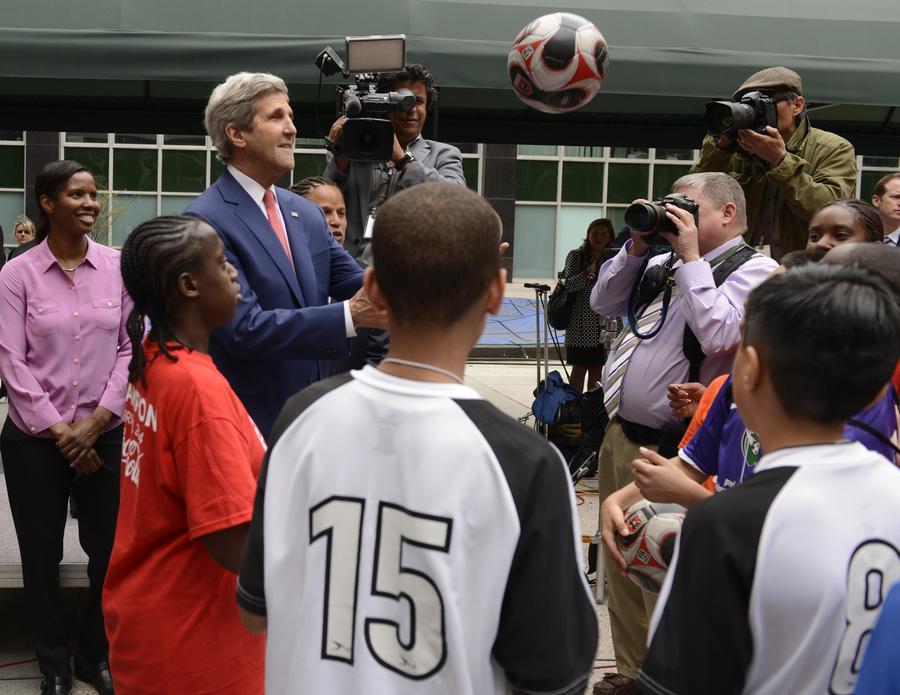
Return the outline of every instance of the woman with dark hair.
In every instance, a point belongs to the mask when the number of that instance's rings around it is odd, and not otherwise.
[[[113,693],[101,604],[101,593],[114,536],[118,501],[118,481],[122,447],[122,418],[131,348],[125,326],[130,304],[119,270],[119,253],[89,239],[100,210],[93,175],[80,163],[66,160],[46,164],[35,180],[35,197],[39,210],[35,248],[11,261],[0,272],[0,370],[9,392],[9,416],[0,435],[0,445],[9,499],[21,556],[24,586],[35,652],[43,676],[42,694],[65,695],[71,688],[70,649],[61,600],[58,574],[61,557],[70,488],[79,508],[79,540],[88,556],[89,589],[84,624],[80,627],[74,675],[92,684],[103,695]]]
[[[806,250],[827,253],[831,248],[847,243],[882,243],[884,238],[884,229],[881,215],[874,206],[857,199],[841,199],[828,204],[819,209],[810,221]]]
[[[136,227],[122,247],[122,277],[135,305],[126,323],[132,348],[125,418],[123,470],[117,531],[103,596],[110,647],[110,661],[120,693],[215,693],[219,695],[261,695],[264,687],[264,639],[244,629],[235,606],[235,582],[253,508],[256,485],[266,447],[249,415],[209,356],[210,332],[234,318],[239,297],[238,273],[226,259],[223,241],[209,225],[194,216],[167,216],[151,220]],[[145,320],[150,319],[150,330],[144,341]]]
[[[588,378],[587,389],[592,388],[600,379],[607,354],[600,340],[603,318],[592,310],[590,304],[591,291],[596,281],[599,260],[604,250],[609,247],[616,234],[610,219],[600,218],[591,222],[581,246],[569,252],[566,259],[564,272],[567,291],[576,295],[570,323],[566,330],[565,339],[567,362],[571,367],[570,385],[579,393],[584,391],[585,374]]]

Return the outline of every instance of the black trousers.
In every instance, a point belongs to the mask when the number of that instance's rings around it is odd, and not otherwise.
[[[8,418],[0,435],[0,446],[9,500],[21,556],[25,595],[31,622],[32,640],[41,671],[45,676],[64,676],[70,673],[70,648],[64,618],[59,581],[59,567],[63,554],[63,543],[70,489],[78,506],[79,541],[89,559],[88,566],[89,588],[84,622],[78,632],[78,659],[89,666],[108,659],[108,646],[101,606],[102,589],[114,539],[119,493],[119,474],[123,433],[121,426],[101,435],[94,446],[104,466],[88,478],[75,480],[75,472],[57,450],[54,440],[33,437],[23,432]]]

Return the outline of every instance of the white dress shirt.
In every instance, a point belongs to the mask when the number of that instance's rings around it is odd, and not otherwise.
[[[891,233],[885,235],[884,239],[884,243],[889,245],[900,246],[900,228],[898,228]]]

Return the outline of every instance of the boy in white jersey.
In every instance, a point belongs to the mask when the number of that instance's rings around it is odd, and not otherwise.
[[[597,644],[596,617],[582,570],[573,496],[564,463],[545,440],[495,409],[462,383],[467,356],[483,329],[486,314],[499,311],[506,277],[500,266],[498,218],[483,198],[462,187],[430,182],[392,196],[378,211],[373,240],[374,269],[368,269],[365,282],[371,302],[388,311],[391,340],[388,356],[380,365],[338,376],[303,390],[288,402],[275,425],[260,480],[251,532],[238,583],[238,601],[247,626],[267,629],[266,692],[272,695],[295,693],[444,693],[480,695],[509,692],[581,694],[592,670]]]
[[[900,528],[895,511],[900,507],[900,471],[884,458],[842,438],[845,420],[876,398],[888,379],[900,353],[900,306],[885,280],[857,267],[810,265],[770,279],[751,293],[747,303],[743,338],[733,369],[733,396],[748,428],[758,432],[764,454],[751,480],[694,506],[686,517],[675,558],[653,616],[649,652],[638,682],[648,694],[727,695],[734,693],[811,695],[852,693],[870,631],[890,586],[900,578]]]

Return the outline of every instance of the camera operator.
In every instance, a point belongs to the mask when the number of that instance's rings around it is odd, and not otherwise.
[[[743,128],[734,133],[704,137],[700,158],[690,172],[727,172],[736,179],[743,189],[747,200],[749,228],[746,237],[747,242],[758,247],[768,245],[773,258],[779,260],[784,253],[804,248],[809,220],[818,209],[834,200],[851,197],[855,191],[857,168],[853,145],[837,135],[811,127],[799,75],[783,66],[763,69],[749,77],[734,94],[735,101],[756,91],[774,99],[777,112],[777,128],[767,125],[758,132],[752,128]]]
[[[338,183],[346,201],[348,221],[345,248],[358,259],[367,245],[363,243],[368,219],[387,196],[392,175],[399,177],[395,185],[396,192],[427,181],[445,181],[465,185],[461,154],[458,148],[447,144],[422,138],[421,134],[427,115],[435,100],[432,76],[428,70],[417,64],[409,64],[402,72],[383,75],[379,82],[377,91],[384,92],[408,88],[416,97],[416,106],[409,112],[391,112],[387,115],[394,125],[394,142],[390,161],[376,163],[349,161],[339,154],[328,153],[324,176]],[[333,123],[328,138],[336,144],[340,143],[347,116],[342,116]]]
[[[611,347],[603,373],[604,400],[610,419],[599,454],[599,497],[601,501],[633,479],[632,459],[638,458],[640,445],[655,450],[677,445],[680,432],[667,400],[667,384],[695,381],[707,383],[714,377],[728,371],[739,340],[744,302],[750,291],[778,267],[776,262],[749,249],[741,239],[746,230],[746,205],[740,186],[724,172],[686,175],[675,182],[670,199],[678,204],[646,204],[638,206],[659,217],[654,229],[648,232],[634,231],[620,252],[600,268],[590,301],[594,311],[602,315],[624,315],[639,284],[663,273],[662,281],[642,290],[645,310],[637,312],[635,324],[643,339],[626,328]],[[596,685],[594,693],[626,694],[638,692],[633,682],[644,658],[648,624],[656,595],[642,591],[626,577],[614,571],[608,573],[610,621],[618,671]],[[670,243],[674,253],[649,257],[648,234],[657,234]],[[703,354],[690,360],[686,353],[686,327],[694,334]],[[672,289],[664,320],[660,326],[661,299],[667,284]],[[698,378],[688,380],[689,372],[696,370]]]

